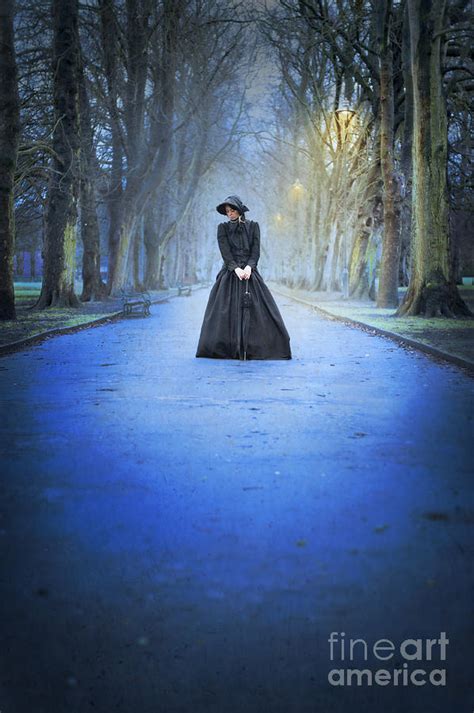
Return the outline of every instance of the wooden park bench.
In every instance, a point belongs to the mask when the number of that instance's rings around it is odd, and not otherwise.
[[[178,292],[178,296],[180,296],[183,294],[187,296],[190,296],[192,292],[192,289],[190,285],[186,285],[178,284],[177,286]]]
[[[139,315],[144,316],[150,316],[151,299],[149,293],[145,291],[143,292],[135,292],[131,290],[122,289],[121,292],[122,296],[123,314],[125,316]]]

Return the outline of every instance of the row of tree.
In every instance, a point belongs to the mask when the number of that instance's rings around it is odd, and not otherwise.
[[[42,291],[36,308],[78,305],[74,284],[76,245],[79,231],[83,249],[83,300],[98,299],[117,292],[131,279],[153,289],[163,285],[163,267],[168,245],[189,213],[204,178],[233,142],[239,117],[242,113],[245,88],[239,78],[250,58],[249,43],[244,41],[245,27],[226,22],[225,16],[233,7],[218,0],[101,0],[80,6],[78,0],[52,0],[52,20],[41,3],[19,2],[7,1],[1,9],[2,53],[1,109],[2,137],[0,179],[5,188],[1,194],[10,208],[0,213],[0,229],[2,236],[1,317],[14,317],[12,270],[14,230],[13,200],[18,208],[40,204],[44,230]],[[100,269],[100,235],[99,204],[106,209],[108,269],[107,284],[103,282]],[[139,275],[139,258],[143,246],[145,259],[144,275]]]
[[[211,198],[226,181],[225,193],[233,192],[231,181],[252,193],[266,213],[263,221],[272,240],[269,274],[293,286],[375,296],[380,307],[397,307],[397,314],[470,315],[457,290],[450,223],[455,210],[472,211],[472,184],[469,179],[473,78],[470,2],[463,0],[283,0],[263,5],[252,2],[205,0],[51,0],[52,14],[36,0],[3,0],[0,11],[0,318],[14,317],[13,268],[15,217],[20,234],[41,234],[45,273],[37,308],[78,305],[74,279],[78,241],[82,250],[82,301],[114,295],[129,281],[137,288],[162,288],[170,280],[209,278],[214,267],[202,207],[202,193]],[[405,299],[398,305],[398,284],[409,284]],[[101,273],[101,251],[107,255],[107,281]]]
[[[377,304],[381,307],[398,307],[397,315],[414,314],[454,316],[470,314],[456,287],[456,257],[451,244],[448,217],[458,209],[472,209],[472,186],[469,160],[473,81],[471,9],[467,0],[381,0],[363,1],[283,0],[269,13],[261,13],[260,27],[279,64],[282,80],[280,91],[287,101],[276,106],[276,121],[264,145],[265,159],[273,164],[275,196],[287,196],[279,223],[286,232],[285,220],[296,226],[294,248],[285,279],[308,289],[341,290],[346,276],[351,296],[373,295],[373,281],[378,274]],[[398,286],[409,282],[406,297],[399,306]],[[295,182],[292,190],[285,189],[290,175]],[[296,269],[304,255],[306,270]]]

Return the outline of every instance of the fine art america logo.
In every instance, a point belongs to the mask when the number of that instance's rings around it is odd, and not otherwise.
[[[441,632],[438,639],[407,638],[397,645],[388,639],[380,639],[370,645],[363,638],[347,639],[344,632],[332,632],[328,640],[329,644],[330,661],[337,667],[331,669],[328,675],[328,682],[334,686],[370,686],[374,685],[381,686],[422,686],[427,685],[446,686],[446,670],[439,662],[446,662],[446,649],[449,642],[445,632]],[[392,662],[384,666],[380,662]],[[362,662],[364,666],[355,668]]]

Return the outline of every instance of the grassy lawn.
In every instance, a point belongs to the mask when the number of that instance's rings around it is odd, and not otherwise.
[[[442,317],[428,319],[421,317],[394,317],[394,309],[377,308],[373,301],[347,300],[342,300],[337,293],[328,294],[298,290],[293,292],[297,296],[309,301],[333,314],[355,320],[371,326],[395,333],[399,335],[419,341],[425,344],[474,362],[474,319],[449,319]],[[461,296],[474,313],[474,286],[457,286]],[[400,288],[399,292],[401,297],[407,288]],[[283,287],[282,292],[291,293]]]
[[[14,284],[17,319],[0,322],[0,346],[38,335],[51,330],[72,327],[77,327],[108,315],[121,309],[121,300],[108,300],[104,302],[84,303],[78,308],[61,309],[53,308],[41,311],[35,311],[31,310],[39,296],[41,288],[41,282],[35,281],[19,281]],[[76,284],[76,294],[80,294],[83,284]]]
[[[15,301],[17,306],[34,303],[39,296],[41,288],[41,282],[31,281],[32,282],[25,281],[23,282],[15,282],[14,286],[15,294]]]
[[[443,350],[474,362],[474,319],[460,319],[456,320],[439,317],[428,319],[417,317],[392,317],[393,309],[385,309],[373,307],[363,307],[331,302],[320,305],[325,309],[341,316],[347,317],[384,330],[393,332]]]
[[[15,296],[17,319],[0,322],[0,346],[8,345],[19,341],[40,335],[52,330],[79,327],[102,318],[106,318],[122,310],[122,298],[109,298],[103,301],[82,303],[76,308],[50,308],[45,310],[37,311],[31,309],[39,297],[42,282],[25,280],[15,282]],[[168,295],[167,291],[149,291],[152,300],[160,299]],[[75,285],[76,295],[80,295],[82,290],[82,281],[78,280]]]
[[[85,313],[81,312],[82,308],[76,309],[56,309],[52,308],[43,312],[35,312],[23,313],[19,308],[17,319],[0,323],[0,345],[8,344],[17,341],[30,337],[55,329],[78,326],[85,324],[99,318],[106,316],[108,312],[89,312]]]

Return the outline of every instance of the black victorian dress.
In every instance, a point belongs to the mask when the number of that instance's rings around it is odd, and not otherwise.
[[[231,221],[219,224],[217,238],[224,263],[211,290],[205,312],[196,354],[197,357],[232,359],[266,359],[270,360],[291,359],[290,338],[278,308],[257,267],[260,251],[260,228],[257,222],[245,220],[245,222]],[[244,268],[247,264],[253,269],[249,280],[240,280],[233,270],[237,267]],[[247,286],[251,296],[250,306],[245,308],[243,295]],[[244,318],[244,309],[248,310]]]

